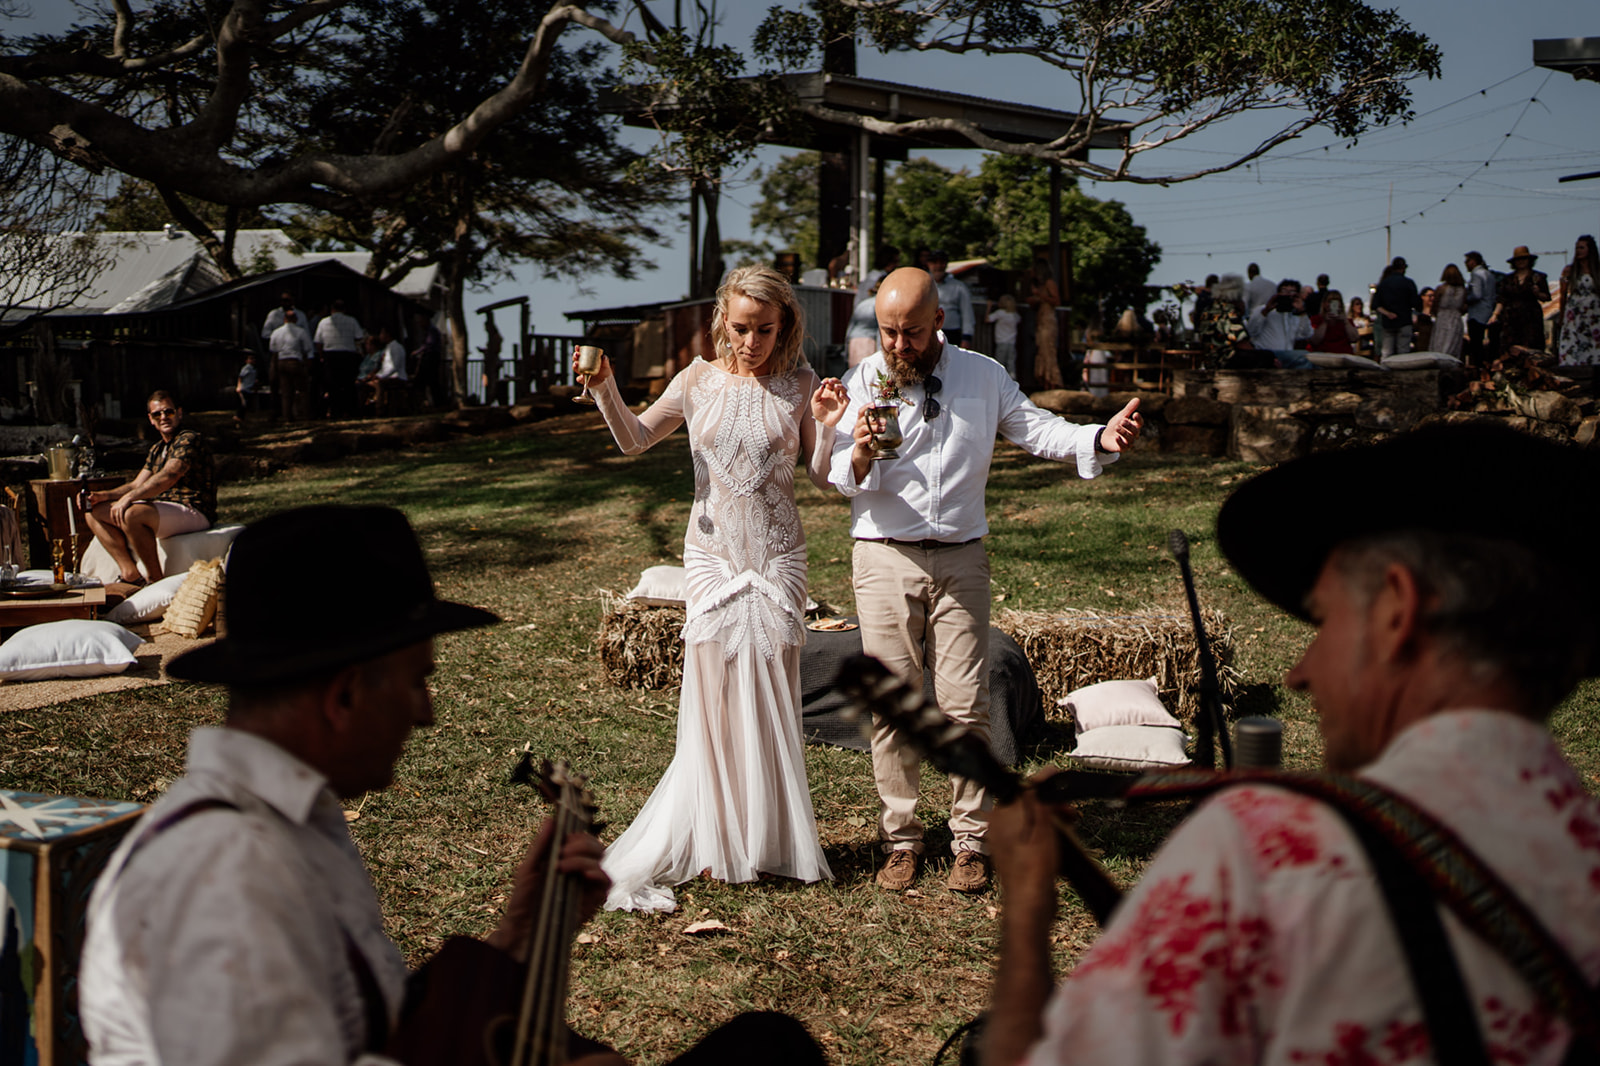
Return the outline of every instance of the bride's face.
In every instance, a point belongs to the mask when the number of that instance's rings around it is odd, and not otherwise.
[[[724,321],[726,338],[732,351],[724,353],[730,357],[731,371],[742,376],[759,376],[763,373],[777,345],[781,330],[782,314],[779,308],[741,294],[730,297]]]

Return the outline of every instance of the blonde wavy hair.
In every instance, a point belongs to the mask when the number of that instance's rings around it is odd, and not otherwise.
[[[724,358],[732,345],[726,334],[726,318],[729,300],[734,296],[741,295],[778,309],[781,314],[780,332],[766,368],[768,374],[782,374],[793,370],[803,362],[804,315],[789,280],[782,274],[768,266],[758,265],[735,269],[728,274],[717,292],[715,308],[710,329],[716,359]]]

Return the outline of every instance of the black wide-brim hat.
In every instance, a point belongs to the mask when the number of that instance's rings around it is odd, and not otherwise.
[[[1472,535],[1522,545],[1541,553],[1559,553],[1563,544],[1582,545],[1600,520],[1600,457],[1574,446],[1537,438],[1490,421],[1424,428],[1374,445],[1315,454],[1283,464],[1243,484],[1223,505],[1217,519],[1218,547],[1240,575],[1271,603],[1309,622],[1305,601],[1333,550],[1340,544],[1376,534],[1416,530]],[[1572,594],[1594,602],[1600,583],[1585,552],[1573,552]],[[1590,673],[1600,673],[1599,655],[1590,665]]]
[[[288,682],[377,657],[442,633],[491,624],[500,619],[488,610],[437,599],[420,544],[404,514],[392,508],[323,505],[277,513],[247,527],[234,542],[226,567],[226,636],[173,659],[166,668],[171,677],[194,681],[241,685]],[[335,583],[325,580],[334,567],[353,576],[349,582]]]

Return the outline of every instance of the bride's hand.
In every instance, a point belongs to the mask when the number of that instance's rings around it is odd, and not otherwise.
[[[830,427],[837,426],[849,404],[847,389],[837,377],[823,380],[811,398],[811,407],[814,418],[819,422]]]
[[[588,385],[592,389],[602,383],[611,373],[609,357],[602,354],[599,369],[593,374],[588,376]],[[576,345],[572,352],[572,364],[573,380],[582,383],[585,377],[578,367],[578,353]]]

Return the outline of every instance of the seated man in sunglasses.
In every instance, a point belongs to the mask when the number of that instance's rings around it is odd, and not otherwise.
[[[179,430],[184,413],[168,391],[155,391],[147,402],[149,419],[160,435],[138,475],[124,486],[86,494],[85,517],[90,529],[119,567],[122,581],[137,586],[163,578],[157,540],[209,528],[216,518],[216,491],[211,449],[203,435],[194,430]]]
[[[836,438],[830,481],[851,500],[854,588],[863,649],[906,679],[921,678],[925,662],[933,671],[936,700],[942,710],[987,736],[989,723],[988,644],[991,599],[986,548],[985,490],[996,434],[1043,458],[1074,461],[1080,477],[1093,478],[1140,434],[1137,398],[1103,426],[1078,426],[1032,405],[999,362],[944,340],[938,290],[927,272],[910,267],[889,274],[878,290],[876,308],[881,350],[854,367],[844,379],[851,400],[840,426],[853,423],[853,436]],[[872,738],[874,774],[880,797],[879,837],[888,856],[876,879],[883,888],[899,892],[913,886],[922,850],[922,826],[913,813],[918,795],[919,757],[890,727],[879,724]],[[989,867],[984,837],[990,803],[977,783],[954,777],[951,828],[955,857],[946,882],[950,890],[977,893],[989,887]],[[874,406],[897,407],[903,442],[894,447],[899,457],[879,459],[873,431],[885,422],[870,412]]]

